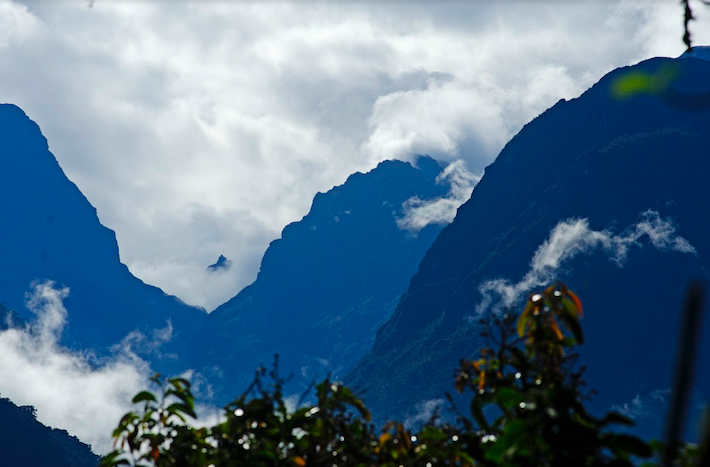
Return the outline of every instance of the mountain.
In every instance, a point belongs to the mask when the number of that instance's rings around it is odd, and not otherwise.
[[[227,270],[232,266],[232,261],[228,259],[224,256],[220,255],[217,261],[213,264],[207,267],[207,271],[214,272],[221,270]]]
[[[36,420],[34,407],[28,406],[17,406],[8,399],[0,397],[0,451],[2,455],[2,464],[8,466],[55,467],[96,467],[99,463],[99,457],[93,454],[88,446],[63,430],[53,429],[45,426]]]
[[[694,58],[706,60],[710,61],[710,46],[694,46],[690,52],[686,51],[682,56],[684,58]]]
[[[281,376],[295,375],[292,391],[298,392],[315,377],[323,377],[330,372],[334,378],[342,377],[349,368],[371,348],[376,330],[392,312],[423,256],[441,229],[441,225],[430,224],[416,233],[400,228],[397,221],[405,215],[405,202],[415,197],[421,202],[438,199],[446,195],[448,187],[439,177],[443,170],[432,158],[420,157],[416,168],[407,162],[385,161],[369,172],[352,174],[344,184],[315,196],[309,213],[301,220],[285,227],[280,238],[271,243],[263,258],[260,271],[255,282],[211,313],[195,339],[189,353],[195,367],[202,370],[216,387],[218,401],[225,402],[243,391],[252,380],[255,369],[260,365],[271,366],[275,352],[280,355]]]
[[[525,126],[505,147],[452,221],[432,244],[392,316],[378,332],[373,349],[344,381],[364,393],[366,402],[380,420],[410,416],[420,401],[438,399],[452,389],[453,373],[460,359],[473,357],[485,344],[478,319],[483,312],[488,316],[509,292],[512,305],[521,305],[533,286],[559,277],[580,295],[585,308],[583,324],[588,339],[581,349],[582,361],[588,365],[587,379],[600,393],[593,398],[592,408],[605,411],[614,406],[638,418],[654,435],[664,413],[650,413],[644,401],[662,400],[671,384],[683,296],[692,277],[708,283],[710,252],[710,111],[688,111],[683,103],[710,90],[710,62],[693,58],[675,59],[658,58],[613,71],[577,99],[561,101]],[[614,96],[623,77],[657,76],[670,70],[677,76],[670,88],[660,94],[641,93],[623,98]],[[703,402],[710,398],[710,319],[705,319],[701,342],[697,390]]]
[[[52,154],[38,126],[15,105],[1,104],[0,109],[0,299],[24,318],[30,313],[25,306],[26,295],[34,281],[50,280],[71,290],[65,302],[69,315],[62,344],[72,348],[105,350],[135,330],[147,332],[166,327],[169,320],[173,328],[175,342],[181,335],[184,339],[199,326],[206,314],[203,310],[191,307],[134,277],[121,262],[114,232],[100,224],[95,209],[72,182],[68,180]]]

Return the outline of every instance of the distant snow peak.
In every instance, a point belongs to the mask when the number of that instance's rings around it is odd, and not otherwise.
[[[455,218],[458,207],[469,199],[475,186],[481,180],[481,175],[470,172],[467,168],[463,160],[458,160],[448,165],[436,178],[437,184],[449,184],[449,191],[445,196],[431,200],[423,200],[416,196],[408,199],[403,205],[403,215],[397,220],[397,224],[400,229],[416,233],[428,225],[433,224],[448,224]]]

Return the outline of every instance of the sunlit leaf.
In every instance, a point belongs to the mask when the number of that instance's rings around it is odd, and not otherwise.
[[[555,334],[556,338],[559,340],[563,340],[563,335],[557,324],[556,320],[553,317],[550,322],[550,327]]]
[[[577,309],[578,315],[581,318],[583,315],[583,307],[581,301],[577,295],[574,292],[568,291],[569,296],[573,302]]]

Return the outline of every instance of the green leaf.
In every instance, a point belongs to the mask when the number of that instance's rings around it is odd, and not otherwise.
[[[584,338],[582,330],[577,317],[577,313],[575,305],[568,299],[562,299],[562,312],[560,316],[565,324],[572,333],[577,343],[582,345],[584,342]]]
[[[495,398],[499,405],[506,409],[516,406],[525,400],[525,396],[514,389],[509,387],[504,387],[498,389],[495,394]]]
[[[529,302],[518,320],[517,325],[517,332],[520,338],[525,334],[526,327],[531,315],[534,305],[530,302]]]
[[[616,436],[615,445],[619,448],[631,454],[644,458],[650,457],[652,455],[652,451],[648,444],[637,438],[629,435],[621,434]]]
[[[674,66],[667,66],[662,68],[653,74],[643,71],[634,71],[626,72],[617,77],[612,83],[611,88],[612,95],[617,98],[625,99],[640,94],[659,94],[664,92],[678,75],[678,69]]]
[[[186,404],[180,403],[174,403],[169,406],[166,409],[168,413],[177,415],[181,414],[185,414],[191,416],[192,418],[196,418],[196,415],[192,407]]]
[[[471,406],[471,413],[474,419],[478,424],[480,428],[487,431],[491,429],[483,413],[482,408],[482,399],[480,396],[476,396],[472,399]]]
[[[505,426],[502,434],[495,443],[486,453],[485,457],[490,460],[495,462],[499,462],[514,456],[521,441],[525,438],[525,434],[528,428],[527,424],[520,420],[514,420],[508,422]]]
[[[630,419],[616,412],[610,412],[600,421],[600,426],[605,426],[609,424],[620,424],[628,426],[633,426],[634,422]]]
[[[145,401],[148,401],[157,402],[155,395],[148,391],[142,391],[135,396],[132,401],[135,404]]]
[[[120,459],[117,457],[122,456],[123,452],[115,450],[110,453],[102,458],[100,462],[100,467],[110,467],[122,465],[130,465],[126,459]]]
[[[168,380],[168,382],[174,386],[182,389],[183,387],[189,391],[191,385],[190,381],[184,378],[176,377]]]
[[[420,436],[421,439],[425,439],[433,441],[441,441],[447,439],[448,435],[441,430],[440,428],[431,426],[427,426],[422,429]]]

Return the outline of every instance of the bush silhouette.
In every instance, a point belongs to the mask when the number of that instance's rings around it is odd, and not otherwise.
[[[520,316],[510,312],[481,322],[489,327],[484,335],[493,345],[481,349],[479,360],[462,360],[454,379],[457,392],[471,394],[470,417],[456,410],[452,395],[447,395],[456,414],[454,422],[438,423],[435,415],[420,431],[408,431],[402,423],[390,422],[377,431],[364,404],[346,387],[327,378],[315,387],[315,403],[290,411],[284,401],[283,382],[278,373],[278,360],[271,372],[259,368],[250,388],[222,411],[221,420],[210,426],[196,427],[193,394],[186,378],[152,378],[161,389],[158,395],[144,390],[132,399],[139,409],[125,415],[114,432],[117,450],[102,459],[102,466],[130,465],[203,467],[250,466],[552,466],[620,466],[691,465],[699,450],[696,446],[684,444],[670,451],[671,457],[663,459],[667,449],[661,442],[647,442],[622,432],[622,427],[633,425],[633,421],[614,411],[597,418],[586,411],[584,403],[591,396],[584,390],[583,367],[578,367],[574,348],[585,341],[581,325],[582,307],[580,299],[561,282],[531,295]]]

